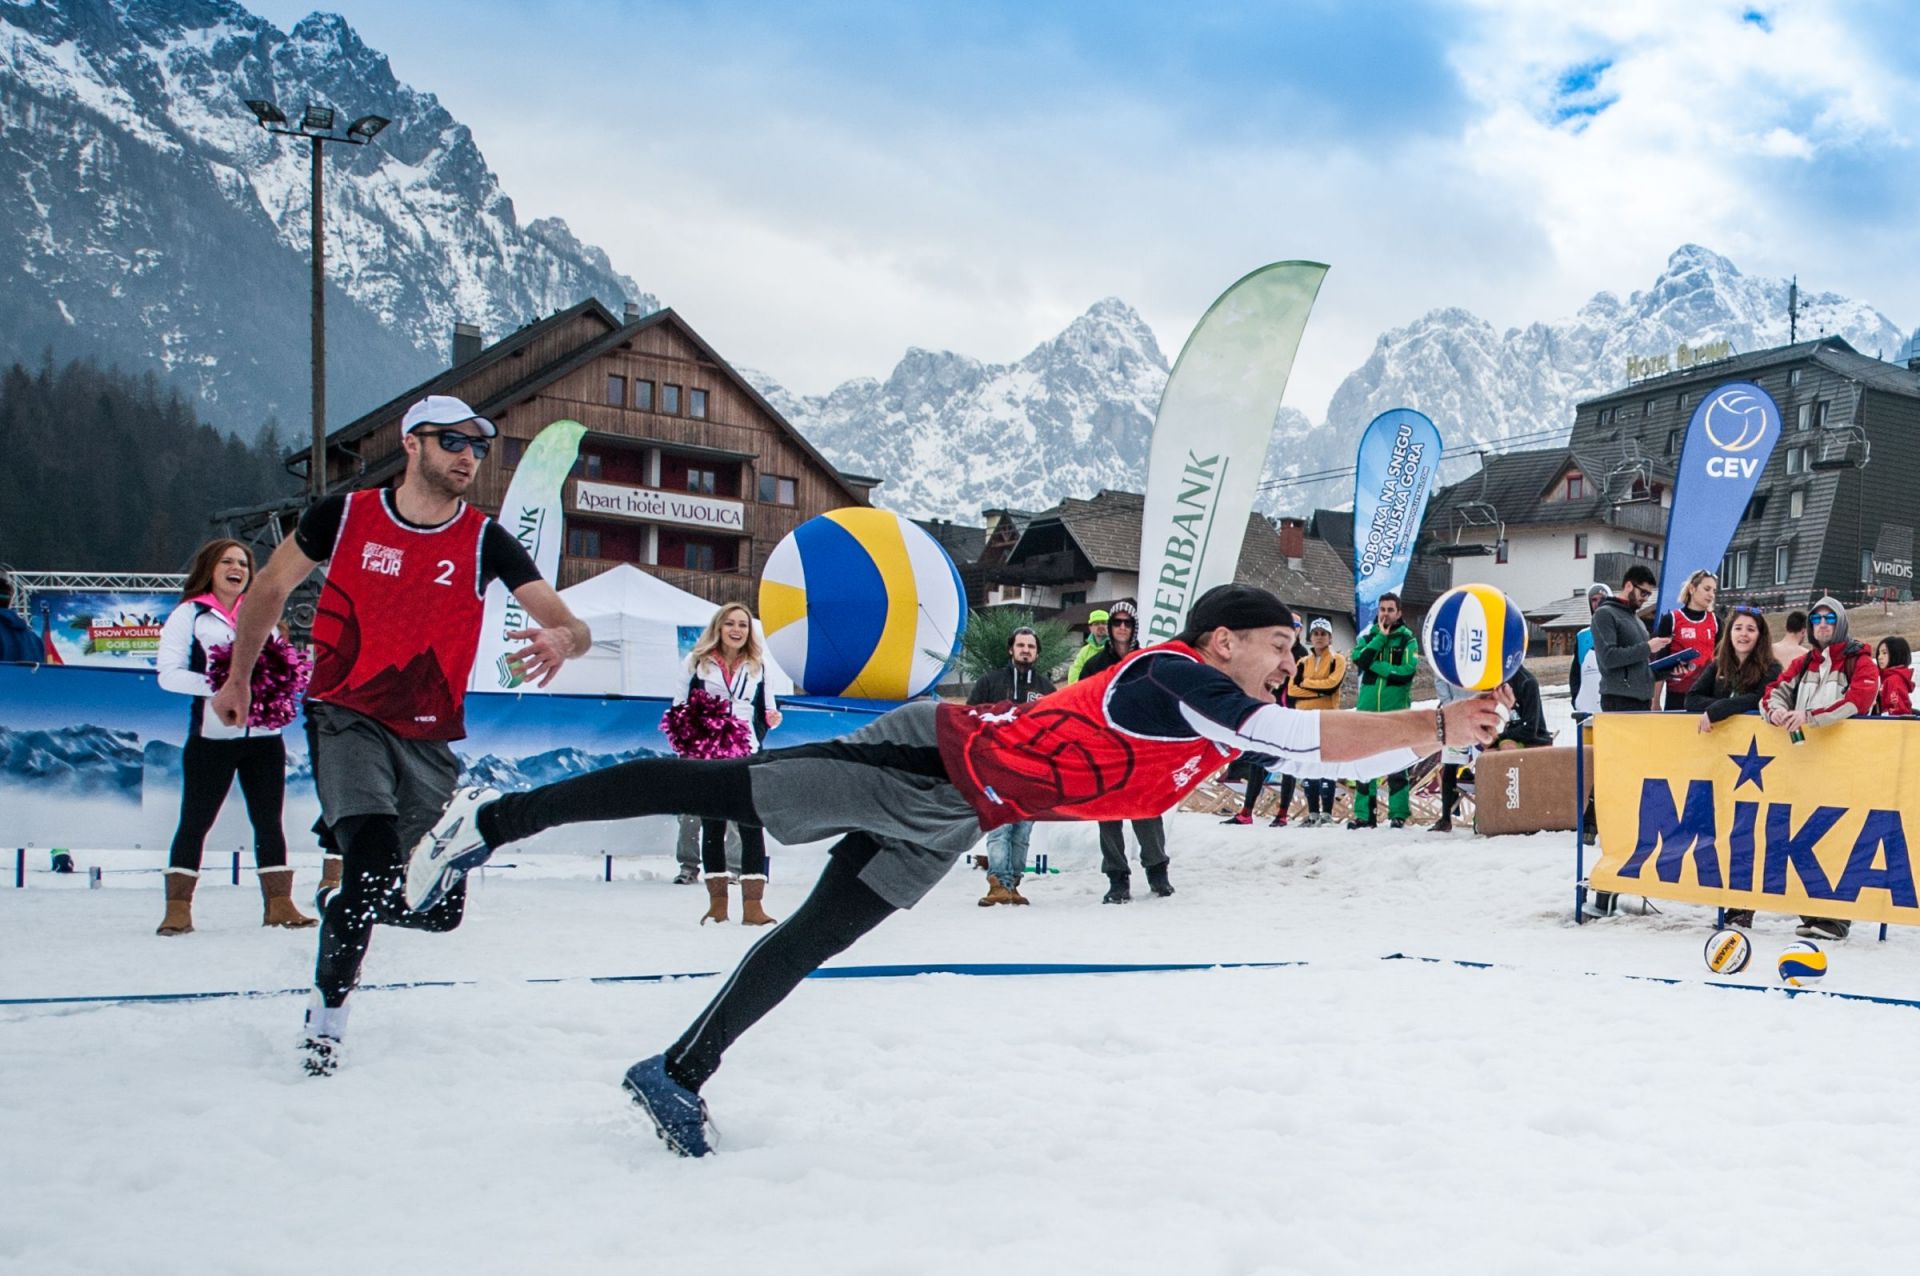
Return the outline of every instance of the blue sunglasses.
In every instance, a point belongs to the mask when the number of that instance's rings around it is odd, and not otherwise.
[[[1838,617],[1835,613],[1828,611],[1820,611],[1809,616],[1809,624],[1818,624],[1822,623],[1833,624],[1838,624]]]

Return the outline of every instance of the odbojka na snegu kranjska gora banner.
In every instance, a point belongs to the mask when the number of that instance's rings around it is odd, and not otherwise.
[[[1417,411],[1400,407],[1378,415],[1363,432],[1357,452],[1353,535],[1355,570],[1355,632],[1363,632],[1374,619],[1380,597],[1403,586],[1441,457],[1442,442],[1434,422]]]
[[[514,472],[498,520],[530,554],[543,579],[556,585],[564,530],[563,494],[565,482],[576,460],[579,444],[588,427],[576,421],[564,419],[549,424],[531,441]],[[467,689],[474,691],[507,691],[519,686],[524,679],[507,657],[522,645],[507,635],[530,626],[531,620],[502,583],[496,580],[488,586],[479,646]]]
[[[1594,889],[1737,909],[1920,925],[1920,908],[1905,818],[1920,811],[1920,721],[1864,718],[1806,731],[1803,745],[1753,714],[1732,717],[1701,734],[1696,714],[1602,713],[1593,719],[1596,802],[1601,857],[1589,880]]]
[[[1726,383],[1705,395],[1692,416],[1680,460],[1668,523],[1656,614],[1663,617],[1677,605],[1679,589],[1695,569],[1718,572],[1727,547],[1782,431],[1778,407],[1765,390],[1749,382]]]
[[[1162,642],[1181,631],[1193,601],[1208,589],[1234,580],[1258,482],[1299,341],[1328,266],[1295,260],[1272,264],[1248,274],[1223,293],[1197,324],[1174,365],[1156,413],[1143,514],[1138,588],[1143,643]]]

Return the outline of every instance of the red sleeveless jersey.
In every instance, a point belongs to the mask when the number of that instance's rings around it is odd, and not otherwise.
[[[1687,664],[1676,666],[1667,671],[1666,679],[1670,695],[1685,696],[1711,665],[1718,636],[1718,617],[1710,610],[1701,621],[1688,619],[1683,609],[1677,608],[1672,612],[1672,642],[1664,655],[1671,655],[1682,650],[1693,650],[1700,653],[1699,658]],[[1677,707],[1669,702],[1669,708]]]
[[[403,738],[446,741],[464,738],[463,702],[483,622],[484,594],[481,585],[482,538],[490,519],[464,502],[457,516],[432,530],[409,526],[394,516],[381,489],[349,493],[313,624],[315,664],[308,698],[361,712]]]
[[[937,712],[937,742],[945,770],[988,829],[1027,820],[1110,820],[1151,818],[1163,814],[1223,765],[1237,757],[1239,752],[1202,737],[1159,738],[1133,734],[1114,724],[1108,711],[1116,678],[1144,655],[1168,653],[1198,661],[1199,652],[1175,640],[1133,653],[1108,670],[1031,703],[972,706],[941,704]]]

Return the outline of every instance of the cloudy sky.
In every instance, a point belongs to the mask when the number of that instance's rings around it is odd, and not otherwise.
[[[884,375],[909,344],[1014,360],[1108,294],[1135,305],[1172,357],[1191,325],[1226,284],[1265,261],[1302,257],[1332,264],[1287,399],[1314,419],[1380,333],[1437,306],[1461,305],[1502,326],[1570,314],[1595,291],[1644,288],[1679,243],[1701,242],[1755,274],[1798,274],[1804,286],[1856,295],[1906,324],[1920,323],[1920,41],[1900,0],[1565,4],[1557,0],[1368,3],[1307,0],[1238,5],[974,0],[964,4],[582,0],[337,0],[337,7],[406,82],[434,92],[474,133],[523,217],[558,214],[644,287],[680,309],[722,352],[810,394],[857,375]],[[312,5],[248,0],[285,30]]]

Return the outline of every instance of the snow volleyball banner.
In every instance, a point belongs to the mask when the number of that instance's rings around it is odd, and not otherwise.
[[[189,697],[161,690],[152,671],[0,664],[0,848],[49,847],[166,851],[179,815]],[[468,737],[453,744],[465,782],[518,791],[635,758],[672,756],[660,726],[667,698],[512,693],[477,693],[466,698]],[[550,830],[528,845],[537,851],[668,855],[678,832],[673,820],[601,823]],[[849,734],[896,704],[885,701],[848,702],[796,697],[782,699],[783,721],[767,738],[771,747],[809,744]],[[282,733],[289,759],[283,825],[295,856],[316,852],[310,829],[319,810],[305,732],[295,725]],[[224,805],[205,846],[216,857],[240,850],[250,870],[253,838],[237,791]]]
[[[1412,409],[1398,408],[1378,415],[1362,434],[1357,453],[1354,529],[1356,632],[1362,632],[1373,621],[1380,597],[1403,586],[1441,457],[1442,445],[1438,429],[1429,418]]]
[[[1221,295],[1196,325],[1174,365],[1156,413],[1143,514],[1138,585],[1144,642],[1160,642],[1180,632],[1192,601],[1204,590],[1233,580],[1274,425],[1301,336],[1328,267],[1318,262],[1290,261],[1268,265],[1242,278]]]
[[[1696,714],[1600,714],[1595,719],[1596,807],[1602,856],[1590,879],[1595,889],[1732,908],[1919,925],[1920,909],[1903,813],[1920,812],[1920,723],[1893,719],[1855,720],[1809,731],[1802,745],[1754,715],[1736,716],[1701,735]]]
[[[1734,382],[1720,386],[1703,397],[1691,419],[1678,468],[1671,509],[1656,614],[1662,616],[1678,605],[1678,591],[1692,571],[1704,569],[1718,573],[1726,549],[1782,431],[1780,413],[1770,394],[1751,382]]]
[[[44,628],[61,662],[70,665],[97,665],[153,669],[161,630],[166,618],[180,602],[179,592],[49,588],[35,590],[32,597],[35,628]]]
[[[513,475],[498,520],[527,550],[544,580],[556,582],[564,532],[563,490],[587,427],[576,421],[563,419],[546,426],[528,447]],[[488,588],[479,647],[470,677],[469,690],[505,691],[518,687],[524,678],[510,665],[508,655],[520,645],[506,635],[529,626],[531,620],[502,582],[494,581]]]

